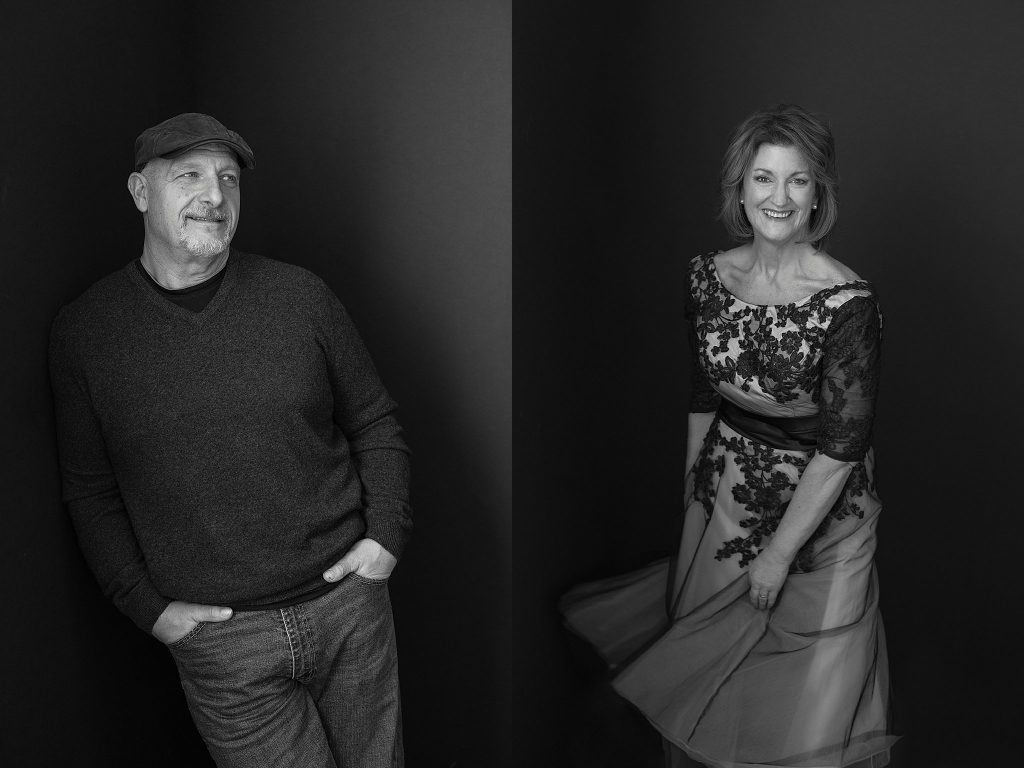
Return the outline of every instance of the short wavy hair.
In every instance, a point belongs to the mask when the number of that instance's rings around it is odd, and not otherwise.
[[[746,242],[753,239],[753,229],[740,202],[744,179],[760,146],[766,144],[793,147],[800,151],[809,164],[816,194],[817,209],[811,211],[807,240],[818,250],[824,247],[838,218],[838,170],[833,135],[826,122],[799,106],[790,104],[782,104],[772,108],[756,112],[739,125],[733,134],[723,160],[721,179],[721,208],[719,216],[729,234],[738,241]]]

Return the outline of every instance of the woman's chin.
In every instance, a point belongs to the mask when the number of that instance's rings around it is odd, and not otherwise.
[[[772,225],[767,227],[759,227],[754,230],[754,239],[763,243],[778,247],[807,241],[808,231],[804,228],[796,229],[790,226],[784,225]]]

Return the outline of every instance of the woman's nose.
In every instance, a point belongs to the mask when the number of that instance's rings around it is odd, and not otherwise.
[[[780,181],[774,185],[771,197],[771,202],[777,206],[782,207],[787,203],[789,199],[788,190],[784,181]]]

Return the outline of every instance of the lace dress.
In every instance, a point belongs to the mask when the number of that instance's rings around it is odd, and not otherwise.
[[[749,305],[729,293],[720,280],[711,254],[696,258],[691,265],[688,308],[695,375],[691,412],[717,411],[687,483],[683,527],[677,555],[641,571],[575,588],[562,601],[568,625],[595,645],[617,672],[612,685],[646,715],[678,755],[680,751],[709,766],[728,767],[886,765],[893,738],[887,729],[888,672],[873,556],[881,504],[875,492],[870,435],[877,382],[881,318],[873,288],[864,280],[837,285],[787,305]],[[854,465],[841,495],[799,553],[772,611],[758,611],[748,602],[747,565],[770,540],[808,462],[816,451]]]

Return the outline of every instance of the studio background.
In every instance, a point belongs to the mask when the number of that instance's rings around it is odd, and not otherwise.
[[[842,213],[831,252],[877,285],[886,315],[883,380],[875,440],[884,503],[878,561],[900,733],[895,766],[1000,765],[1015,757],[1021,673],[1015,658],[1018,415],[1012,405],[1020,372],[1018,204],[1024,112],[1023,10],[1012,0],[811,3],[535,2],[517,5],[516,63],[519,235],[511,252],[511,3],[480,0],[372,0],[152,5],[111,2],[4,4],[0,30],[0,265],[0,370],[3,441],[0,564],[7,623],[0,660],[0,765],[9,766],[210,765],[187,716],[170,657],[109,606],[83,563],[61,507],[45,356],[48,327],[59,306],[140,252],[143,227],[124,187],[137,132],[179,111],[208,110],[254,145],[259,167],[245,176],[238,246],[308,267],[326,279],[346,303],[400,409],[414,452],[415,539],[393,581],[410,767],[623,766],[651,749],[651,734],[602,695],[600,670],[560,627],[554,601],[573,582],[625,570],[663,552],[681,502],[688,373],[682,318],[684,264],[693,254],[730,245],[715,220],[718,164],[732,126],[756,108],[787,99],[827,115],[840,152]],[[520,298],[512,334],[512,279]]]
[[[515,251],[516,511],[539,521],[532,566],[521,582],[537,606],[553,605],[560,591],[578,582],[627,570],[669,550],[668,533],[681,509],[689,371],[683,312],[686,262],[699,253],[732,247],[716,217],[720,163],[732,129],[753,110],[793,101],[828,117],[836,136],[841,178],[839,220],[830,252],[877,286],[885,316],[881,390],[874,437],[882,511],[877,560],[895,695],[896,730],[905,736],[894,751],[894,768],[1006,764],[1015,759],[1022,676],[1011,615],[1019,615],[1017,438],[1023,422],[1014,404],[1021,377],[1021,147],[1024,130],[1024,6],[1011,2],[861,2],[537,2],[516,18],[516,247]],[[538,742],[557,746],[547,766],[656,766],[657,739],[629,707],[602,693],[601,667],[547,615],[523,632],[545,674],[522,698],[547,713]]]
[[[511,545],[518,523],[511,510],[511,9],[507,2],[370,0],[281,2],[51,2],[3,3],[0,18],[0,246],[4,284],[0,287],[3,444],[0,561],[6,627],[0,655],[0,766],[18,768],[213,765],[191,724],[170,655],[113,609],[86,568],[61,505],[46,360],[48,329],[59,306],[141,253],[144,228],[125,186],[133,165],[133,142],[139,131],[181,111],[207,111],[243,135],[255,150],[258,168],[243,175],[238,247],[307,267],[325,279],[345,302],[395,400],[413,452],[414,539],[392,580],[410,766],[489,766],[511,713],[498,693],[515,685],[512,672],[494,661],[512,655],[500,605],[512,605]]]

